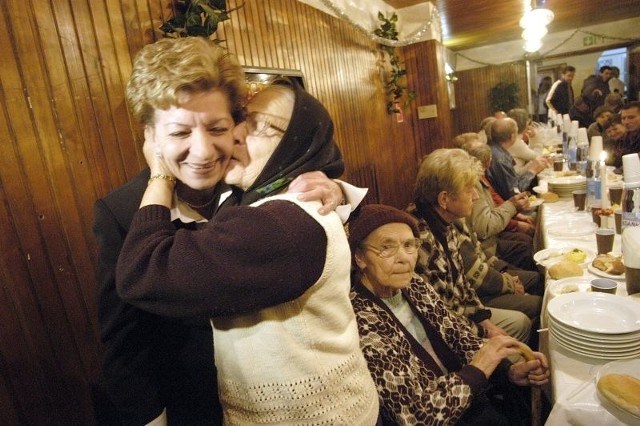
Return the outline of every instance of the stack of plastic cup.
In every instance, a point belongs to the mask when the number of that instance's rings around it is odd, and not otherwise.
[[[589,159],[595,162],[600,159],[600,155],[603,150],[603,136],[592,136],[591,140],[589,152]]]
[[[623,155],[623,178],[625,186],[628,187],[636,186],[640,185],[640,156],[635,153]]]
[[[628,295],[640,293],[640,227],[631,227],[624,229],[622,237],[622,248],[624,257],[625,271],[625,278]]]

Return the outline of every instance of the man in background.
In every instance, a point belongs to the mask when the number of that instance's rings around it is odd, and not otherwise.
[[[585,79],[581,94],[586,102],[588,103],[590,109],[590,113],[594,112],[596,108],[604,104],[604,100],[610,92],[609,84],[608,83],[613,74],[611,67],[606,65],[599,68],[599,75],[593,75]]]
[[[546,101],[549,111],[553,111],[557,114],[568,114],[570,109],[574,102],[574,96],[572,86],[572,82],[575,75],[575,67],[571,66],[566,66],[562,72],[562,76],[552,85],[546,97]]]

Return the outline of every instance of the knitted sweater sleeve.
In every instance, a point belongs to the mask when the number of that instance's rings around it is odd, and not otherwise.
[[[478,199],[473,204],[472,213],[470,219],[470,223],[473,229],[481,240],[493,237],[504,230],[508,224],[510,220],[517,212],[516,208],[511,201],[504,202],[498,207],[494,207],[492,201],[490,193],[483,187],[476,188],[483,191]]]
[[[271,201],[256,207],[235,207],[224,210],[206,227],[196,231],[175,228],[171,222],[169,209],[156,205],[144,206],[135,215],[118,261],[116,279],[118,292],[124,300],[144,310],[166,316],[214,316],[240,314],[254,311],[295,299],[302,294],[320,278],[326,257],[327,238],[322,226],[295,204],[285,201]]]

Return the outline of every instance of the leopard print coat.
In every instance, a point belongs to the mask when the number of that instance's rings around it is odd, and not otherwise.
[[[423,424],[437,425],[454,424],[471,404],[474,396],[482,392],[487,383],[485,376],[479,369],[467,364],[482,344],[482,340],[458,317],[450,312],[436,292],[419,277],[415,277],[403,293],[422,323],[437,354],[450,373],[444,374],[429,354],[395,317],[384,302],[359,283],[352,285],[351,297],[361,338],[361,346],[370,370],[378,389],[382,417],[386,424],[410,425]]]
[[[461,243],[459,231],[451,224],[446,224],[430,206],[426,206],[427,211],[422,215],[415,206],[411,206],[408,210],[418,221],[422,243],[419,254],[416,270],[424,279],[432,285],[449,309],[462,317],[477,335],[483,336],[483,329],[476,324],[491,317],[491,312],[485,308],[475,290],[465,275],[463,259],[459,250]],[[434,236],[437,231],[443,232],[446,242],[446,247]]]

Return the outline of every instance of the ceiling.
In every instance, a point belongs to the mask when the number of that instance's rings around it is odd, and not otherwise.
[[[524,11],[525,0],[431,0],[439,12],[441,19],[444,45],[453,50],[461,50],[507,41],[520,40],[522,30],[518,23]],[[532,5],[551,9],[555,14],[554,20],[548,26],[549,33],[557,32],[640,16],[640,0],[537,0],[532,0]],[[425,2],[424,0],[383,0],[388,4],[397,9]]]

